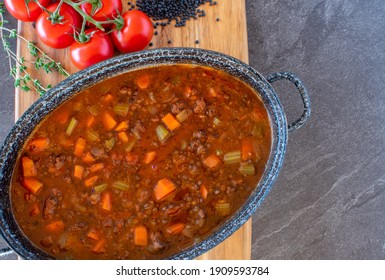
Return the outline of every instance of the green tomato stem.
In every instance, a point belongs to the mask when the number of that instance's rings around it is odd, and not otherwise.
[[[80,43],[83,44],[87,43],[90,40],[91,36],[85,34],[85,29],[87,20],[84,18],[83,17],[82,28],[81,26],[81,31],[78,33],[75,32],[75,40]]]
[[[49,15],[48,20],[54,25],[63,23],[63,18],[60,14],[60,10],[63,3],[63,0],[60,0],[57,7],[56,7],[55,11],[51,12],[46,9],[46,8],[42,6],[38,0],[31,0],[34,2],[41,8]]]
[[[103,28],[102,23],[95,20],[84,12],[80,7],[81,4],[85,2],[86,3],[90,1],[83,1],[79,3],[75,3],[70,0],[60,0],[62,1],[69,5],[74,9],[87,21],[93,24],[99,29],[103,31],[105,31],[104,26]],[[82,29],[81,33],[83,31]]]
[[[76,3],[71,0],[60,0],[58,5],[54,12],[50,13],[44,6],[42,6],[38,0],[31,0],[34,2],[42,9],[50,14],[50,19],[53,24],[57,24],[62,23],[63,18],[59,14],[62,4],[65,3],[70,6],[81,15],[84,20],[91,23],[100,30],[105,31],[103,25],[107,25],[114,24],[115,26],[114,30],[119,30],[124,26],[124,21],[120,14],[116,18],[108,20],[102,21],[97,21],[87,14],[81,9],[81,5],[89,3],[94,7],[98,8],[101,4],[101,0],[84,0]],[[82,26],[82,31],[81,29],[80,34],[84,33],[85,27]]]

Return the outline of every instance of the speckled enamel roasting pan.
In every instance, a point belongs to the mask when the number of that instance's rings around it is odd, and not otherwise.
[[[221,226],[205,239],[197,244],[169,257],[171,259],[192,259],[204,253],[223,241],[243,225],[257,209],[269,192],[279,172],[283,162],[288,138],[288,133],[295,130],[304,124],[310,115],[310,101],[306,90],[302,83],[294,74],[287,72],[275,73],[265,78],[254,69],[246,64],[232,57],[216,52],[201,49],[183,48],[169,48],[144,51],[115,57],[74,74],[53,88],[30,107],[20,118],[9,133],[1,147],[0,154],[0,233],[11,249],[3,249],[0,253],[5,254],[12,250],[25,259],[48,259],[53,258],[37,247],[21,232],[13,215],[10,199],[10,186],[12,174],[19,150],[38,124],[57,107],[70,98],[85,89],[99,82],[129,71],[160,65],[181,64],[192,64],[212,67],[226,72],[240,79],[253,88],[263,101],[270,119],[272,134],[272,146],[269,159],[264,174],[253,192],[241,208],[236,212]],[[283,79],[291,81],[297,89],[303,101],[304,109],[302,116],[294,122],[288,125],[284,111],[270,83]]]

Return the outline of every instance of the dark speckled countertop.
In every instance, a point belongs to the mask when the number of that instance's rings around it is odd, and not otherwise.
[[[271,192],[253,217],[252,259],[385,259],[385,148],[382,147],[385,141],[385,2],[381,0],[297,0],[246,0],[247,10],[250,64],[265,76],[277,71],[291,71],[297,74],[308,88],[312,103],[312,115],[310,121],[302,128],[290,134],[284,165]],[[14,120],[14,92],[4,52],[0,52],[0,79],[0,142],[4,139]],[[300,116],[302,106],[293,86],[287,82],[275,82],[274,86],[284,106],[290,121]],[[9,18],[10,24],[16,26],[16,22]],[[7,246],[0,240],[0,248]],[[12,255],[5,258],[16,258]]]

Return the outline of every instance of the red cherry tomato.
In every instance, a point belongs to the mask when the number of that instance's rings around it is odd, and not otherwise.
[[[113,42],[115,46],[120,52],[125,53],[143,50],[148,45],[152,38],[154,30],[153,25],[149,17],[144,13],[138,10],[132,10],[123,14],[122,16],[124,20],[124,25],[122,29],[111,32],[111,37]]]
[[[88,15],[89,15],[95,20],[101,22],[99,21],[104,21],[112,19],[114,19],[117,15],[122,13],[122,1],[120,0],[99,0],[100,2],[101,7],[100,7],[92,13],[92,4],[88,3],[85,3],[81,5],[82,10]],[[104,24],[105,29],[113,24]],[[87,21],[87,25],[92,26],[94,25],[88,22]]]
[[[45,11],[39,16],[36,22],[36,28],[37,34],[40,40],[46,45],[53,48],[59,49],[69,47],[74,41],[74,37],[73,35],[75,30],[80,28],[82,20],[80,15],[70,6],[64,3],[63,3],[60,9],[59,13],[62,18],[60,23],[55,23],[53,24],[49,18],[49,14]],[[53,12],[57,9],[58,3],[54,3],[47,8],[48,11]]]
[[[36,20],[43,11],[35,2],[31,1],[30,1],[27,6],[25,0],[4,0],[7,9],[12,16],[21,21],[27,22],[31,22],[36,21]],[[51,2],[51,0],[39,0],[39,2],[42,6],[47,7]]]
[[[86,35],[92,35],[89,41],[85,43],[75,42],[71,45],[70,50],[70,58],[72,63],[79,69],[83,69],[106,59],[111,58],[114,54],[114,47],[110,38],[109,35],[96,28],[92,28],[85,31]]]

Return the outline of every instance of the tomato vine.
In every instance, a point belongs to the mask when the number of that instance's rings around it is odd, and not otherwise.
[[[14,17],[22,21],[36,22],[35,27],[39,42],[51,48],[62,49],[69,47],[71,63],[80,69],[84,68],[113,56],[116,48],[120,53],[139,51],[145,48],[150,42],[153,35],[153,23],[147,15],[139,11],[128,11],[122,14],[123,7],[122,0],[81,0],[77,1],[67,0],[52,1],[48,0],[4,0],[5,5],[0,2],[0,35],[4,49],[8,55],[11,75],[15,80],[15,86],[20,88],[24,91],[34,90],[43,95],[52,85],[44,86],[38,79],[34,79],[29,73],[24,57],[19,57],[9,47],[8,39],[18,39],[25,42],[33,59],[27,62],[34,65],[37,69],[41,69],[48,73],[52,71],[57,71],[65,76],[69,75],[60,64],[52,59],[32,42],[17,34],[16,30],[5,27],[3,15],[5,6]]]

